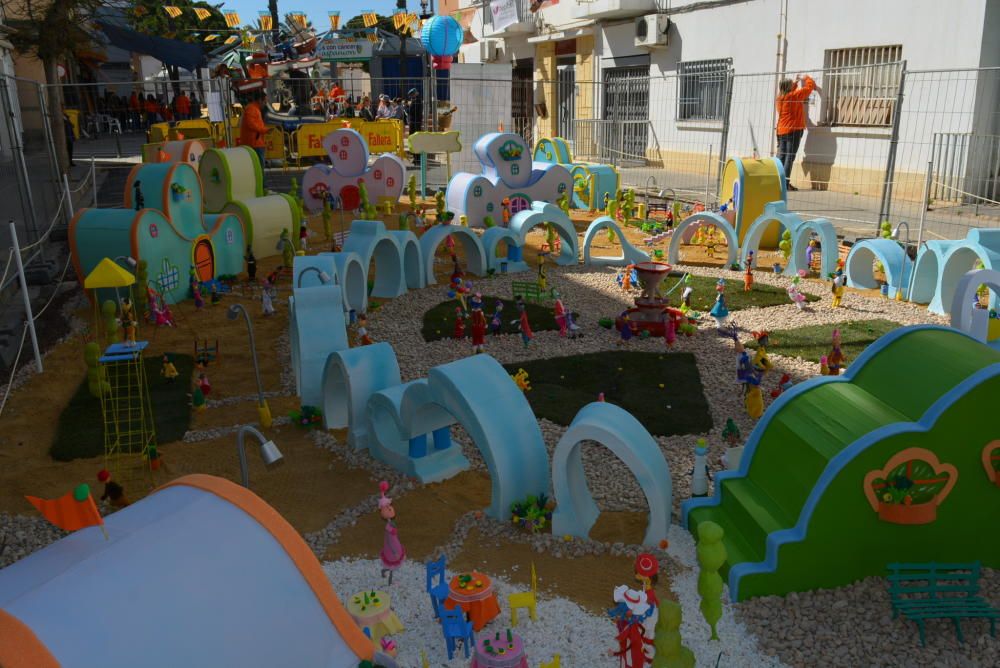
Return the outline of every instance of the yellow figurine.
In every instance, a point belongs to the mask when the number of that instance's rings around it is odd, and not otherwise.
[[[522,368],[519,368],[516,374],[511,376],[518,388],[524,392],[531,391],[528,372]]]
[[[120,320],[124,333],[124,341],[126,346],[134,346],[136,343],[136,330],[137,322],[135,319],[134,307],[129,297],[124,297],[121,302],[121,313]]]
[[[162,360],[161,375],[165,377],[166,383],[171,384],[175,381],[179,374],[175,366],[170,358],[167,354],[164,354]]]
[[[842,270],[838,269],[832,281],[832,308],[840,308],[845,289],[846,279]]]

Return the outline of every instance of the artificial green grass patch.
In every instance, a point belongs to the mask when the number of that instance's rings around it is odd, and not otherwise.
[[[839,329],[841,336],[841,349],[849,364],[858,357],[865,348],[883,335],[899,327],[898,323],[882,319],[875,320],[849,321],[835,324],[807,326],[788,330],[776,330],[769,332],[770,344],[767,351],[777,354],[814,361],[818,364],[820,357],[829,353],[832,345],[832,334],[834,329]],[[748,347],[756,347],[756,342],[751,341]]]
[[[792,303],[785,289],[767,284],[755,283],[749,293],[744,291],[742,278],[738,279],[726,279],[725,300],[728,311],[734,311],[754,307],[765,307],[787,305]],[[692,275],[690,285],[693,289],[691,305],[694,310],[704,312],[711,309],[716,299],[716,286],[718,279],[710,277]],[[679,305],[683,285],[677,287],[669,297],[672,304]],[[672,289],[679,279],[672,276],[664,280],[662,287],[666,290]],[[804,293],[807,302],[819,301],[819,297]]]
[[[156,433],[156,443],[162,444],[181,440],[189,427],[191,414],[188,395],[190,391],[194,362],[191,356],[171,353],[171,359],[180,375],[169,385],[161,375],[162,355],[144,357],[144,362]],[[100,399],[90,394],[86,377],[60,416],[56,436],[50,450],[50,456],[57,461],[69,461],[79,458],[87,458],[104,455],[104,426]]]
[[[428,342],[453,337],[457,308],[461,307],[458,299],[452,299],[436,305],[424,314],[422,329],[422,337]],[[519,332],[516,324],[510,322],[518,320],[519,314],[515,301],[511,298],[501,298],[489,295],[483,295],[483,311],[488,324],[492,319],[497,301],[503,301],[502,322],[501,333],[510,334]],[[533,331],[543,331],[558,330],[552,307],[535,303],[525,300],[526,308],[530,325]],[[466,336],[470,336],[470,320],[466,318]]]
[[[583,406],[597,400],[598,395],[603,392],[606,400],[631,412],[652,434],[666,436],[708,432],[713,425],[708,403],[704,395],[694,355],[689,353],[655,353],[632,351],[606,351],[504,365],[510,374],[515,374],[520,367],[528,371],[531,390],[525,394],[536,416],[567,427]]]

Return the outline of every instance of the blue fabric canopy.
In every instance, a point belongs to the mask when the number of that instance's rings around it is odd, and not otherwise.
[[[206,64],[206,57],[201,45],[148,35],[105,22],[101,21],[97,23],[112,44],[127,51],[131,51],[149,55],[168,65],[180,67],[192,72]]]

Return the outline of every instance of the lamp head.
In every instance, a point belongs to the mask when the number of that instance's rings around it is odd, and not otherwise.
[[[260,455],[265,464],[268,468],[272,468],[282,463],[283,461],[283,456],[277,446],[271,439],[261,444],[260,449]]]
[[[232,320],[236,320],[239,316],[240,311],[237,305],[230,305],[227,311],[227,319]]]
[[[319,275],[323,283],[330,283],[332,279],[330,275],[326,272],[320,269],[319,274]]]

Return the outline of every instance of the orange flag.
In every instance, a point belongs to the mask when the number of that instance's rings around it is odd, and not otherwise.
[[[74,531],[91,526],[100,526],[104,530],[102,518],[91,495],[88,484],[82,484],[73,490],[56,499],[49,500],[31,496],[24,497],[50,522],[65,531]]]

